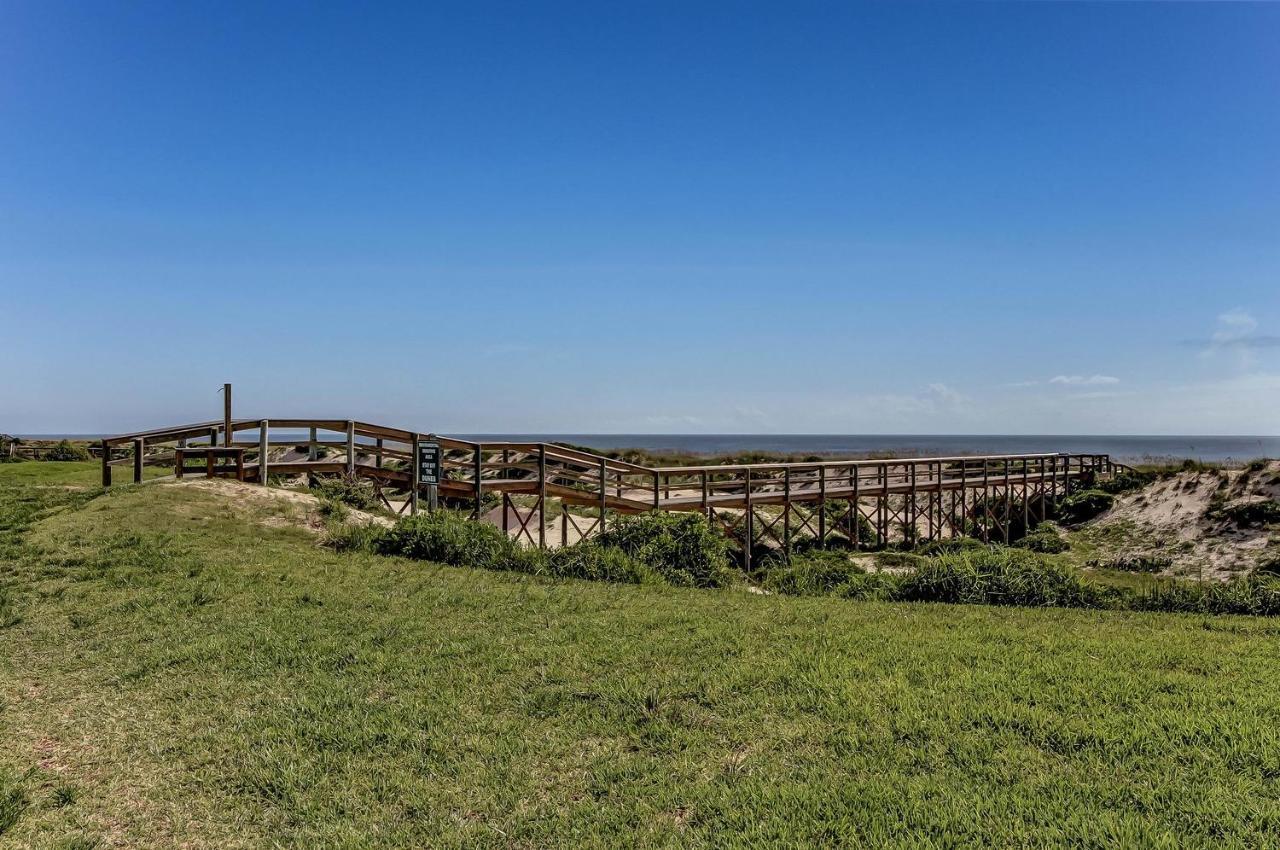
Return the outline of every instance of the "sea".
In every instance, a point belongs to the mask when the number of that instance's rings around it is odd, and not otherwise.
[[[829,456],[950,456],[970,454],[1081,453],[1109,454],[1115,461],[1130,463],[1179,461],[1189,459],[1222,463],[1245,462],[1262,457],[1280,457],[1280,437],[1272,436],[944,435],[693,434],[507,434],[503,435],[459,435],[461,439],[564,442],[606,450],[634,448],[666,453],[683,453],[706,456],[748,451]]]
[[[1280,436],[1056,435],[920,435],[898,434],[853,435],[790,434],[588,434],[580,433],[534,434],[448,434],[465,440],[527,442],[563,442],[605,450],[640,449],[656,452],[709,456],[749,451],[841,457],[864,456],[949,456],[969,454],[1080,453],[1108,454],[1115,460],[1126,463],[1167,462],[1189,459],[1220,463],[1244,463],[1260,457],[1280,458]],[[100,439],[105,435],[84,434],[19,435],[34,439]]]

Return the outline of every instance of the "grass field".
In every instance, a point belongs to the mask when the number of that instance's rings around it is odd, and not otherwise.
[[[196,488],[147,483],[97,495],[93,464],[0,464],[0,847],[316,847],[905,845],[1266,846],[1280,830],[1280,621],[1244,618],[859,602],[539,579],[325,550],[281,508],[236,506]]]

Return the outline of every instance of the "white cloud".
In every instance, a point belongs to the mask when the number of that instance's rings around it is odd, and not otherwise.
[[[1217,318],[1216,327],[1210,338],[1194,343],[1203,346],[1200,357],[1209,358],[1220,352],[1233,352],[1237,355],[1240,368],[1254,367],[1258,360],[1255,351],[1280,347],[1280,336],[1256,333],[1260,323],[1250,313],[1242,309],[1236,308],[1220,314]]]
[[[1088,386],[1111,385],[1120,383],[1120,379],[1113,376],[1095,374],[1090,376],[1076,375],[1057,375],[1050,379],[1049,383],[1054,384],[1076,386]]]
[[[1213,345],[1219,347],[1233,344],[1250,337],[1259,325],[1257,321],[1250,313],[1238,308],[1220,314],[1217,318],[1218,326],[1211,339]]]

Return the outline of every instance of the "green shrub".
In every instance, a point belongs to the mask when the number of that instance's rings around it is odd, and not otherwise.
[[[1245,528],[1265,525],[1280,522],[1280,502],[1269,500],[1238,501],[1215,507],[1211,512],[1214,516],[1222,518],[1232,522],[1239,528]]]
[[[650,567],[616,547],[604,546],[592,540],[578,544],[549,551],[546,555],[546,572],[557,577],[637,584],[663,583],[662,577]]]
[[[814,550],[804,554],[793,554],[789,562],[779,557],[767,559],[762,566],[758,579],[762,587],[773,592],[789,595],[827,595],[849,583],[853,577],[865,575],[865,570],[851,562],[848,556],[840,552]]]
[[[617,548],[651,568],[671,584],[701,587],[722,587],[732,582],[734,575],[727,556],[727,541],[723,536],[711,529],[704,516],[694,513],[666,513],[657,511],[637,515],[620,517],[601,538],[600,544]]]
[[[338,551],[378,552],[386,530],[375,523],[336,523],[329,526],[326,535],[327,542]]]
[[[1257,573],[1271,577],[1280,578],[1280,555],[1272,555],[1259,562],[1256,568]]]
[[[449,564],[495,570],[509,569],[516,560],[515,552],[520,547],[493,525],[471,521],[456,512],[440,510],[400,519],[393,527],[380,536],[376,545],[379,553]]]
[[[1016,547],[1043,554],[1055,554],[1067,551],[1071,545],[1051,523],[1041,523],[1030,533],[1013,544]]]
[[[1139,610],[1209,614],[1217,615],[1228,614],[1262,616],[1280,616],[1280,581],[1268,576],[1246,576],[1226,582],[1197,583],[1172,580],[1161,582],[1133,600],[1132,607]]]
[[[90,454],[84,446],[74,444],[63,438],[50,451],[44,454],[44,459],[50,461],[86,461],[90,459]]]
[[[990,544],[971,537],[959,537],[950,539],[936,540],[918,546],[915,550],[916,554],[927,556],[934,556],[959,552],[974,552],[991,550],[995,544]]]
[[[1108,510],[1113,506],[1115,500],[1112,494],[1096,489],[1088,489],[1073,494],[1062,500],[1059,504],[1059,517],[1068,524],[1079,524],[1094,518]]]
[[[378,497],[377,490],[371,481],[356,475],[344,475],[337,477],[317,478],[311,488],[319,498],[341,503],[366,512],[380,510],[384,507]]]
[[[1145,471],[1133,470],[1131,471],[1122,471],[1111,478],[1097,483],[1095,489],[1115,495],[1140,489],[1159,479],[1160,475],[1154,471]]]
[[[1098,586],[1086,581],[1076,572],[1046,561],[1030,552],[1012,549],[1003,549],[980,553],[962,553],[925,560],[916,570],[901,577],[894,596],[901,601],[929,601],[974,604],[1076,607],[1099,607],[1106,603],[1106,592]]]
[[[1141,573],[1159,573],[1172,566],[1172,558],[1147,554],[1137,554],[1135,555],[1126,555],[1108,559],[1096,559],[1089,562],[1090,567]]]

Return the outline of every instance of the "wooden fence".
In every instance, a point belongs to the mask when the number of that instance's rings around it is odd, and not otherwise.
[[[527,545],[547,547],[548,507],[558,502],[562,541],[602,533],[613,515],[653,511],[699,511],[742,544],[749,565],[752,551],[764,546],[789,552],[799,540],[818,546],[884,547],[892,542],[924,542],[968,535],[1003,541],[1051,515],[1058,501],[1076,488],[1111,476],[1124,467],[1103,454],[1030,454],[777,463],[646,467],[546,442],[475,442],[349,420],[327,419],[239,419],[229,422],[207,422],[110,437],[102,442],[102,482],[110,487],[115,466],[132,466],[132,480],[141,482],[145,465],[173,464],[176,451],[218,446],[244,449],[243,473],[247,480],[266,484],[273,476],[348,475],[370,480],[389,509],[401,513],[416,510],[418,491],[410,474],[419,441],[438,441],[442,451],[441,498],[469,507],[478,519],[494,501],[502,508],[494,521]]]

